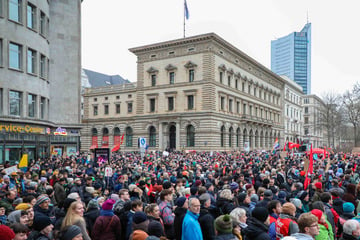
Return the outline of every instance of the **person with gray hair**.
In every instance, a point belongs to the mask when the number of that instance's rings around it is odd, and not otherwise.
[[[209,193],[205,193],[201,195],[200,195],[199,199],[201,207],[200,212],[199,220],[200,226],[202,231],[203,239],[214,239],[216,235],[215,236],[214,218],[209,211],[209,209],[211,205],[211,197]]]
[[[354,240],[359,239],[360,235],[360,223],[356,220],[351,219],[346,221],[343,226],[343,234],[340,240]]]
[[[181,239],[184,240],[190,240],[194,239],[203,240],[202,231],[199,223],[198,220],[201,207],[199,200],[196,198],[190,198],[189,201],[189,208],[184,218],[182,225],[182,234]]]

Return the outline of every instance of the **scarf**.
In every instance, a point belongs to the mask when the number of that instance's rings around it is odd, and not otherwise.
[[[110,217],[114,216],[114,214],[113,210],[100,210],[100,216],[112,216]]]

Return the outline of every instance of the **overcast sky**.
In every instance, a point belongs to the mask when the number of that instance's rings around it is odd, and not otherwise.
[[[307,21],[307,16],[312,25],[312,92],[321,96],[325,92],[332,92],[341,93],[352,87],[354,83],[360,80],[360,0],[346,0],[341,2],[334,0],[304,0],[300,1],[288,0],[187,0],[190,17],[186,22],[186,36],[192,36],[212,32],[217,34],[262,64],[270,69],[271,55],[271,40],[287,35],[292,32],[301,30]],[[183,38],[183,0],[85,0],[82,4],[82,64],[84,68],[111,75],[118,74],[132,82],[136,82],[136,57],[128,49],[134,47],[175,39]]]

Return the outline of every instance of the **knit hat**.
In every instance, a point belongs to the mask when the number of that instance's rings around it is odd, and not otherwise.
[[[226,214],[227,215],[222,215],[217,218],[216,217],[215,223],[215,227],[218,232],[223,233],[231,233],[233,228],[232,220],[230,215]]]
[[[147,219],[147,217],[145,213],[141,211],[137,211],[139,212],[135,212],[133,216],[133,221],[135,224],[139,224],[146,221]]]
[[[279,191],[278,196],[279,199],[285,199],[286,195],[286,192],[284,191]]]
[[[31,208],[32,206],[28,203],[19,203],[21,204],[17,205],[15,209],[18,210],[27,210]]]
[[[22,198],[18,198],[13,201],[13,205],[17,205],[23,202],[23,199]]]
[[[180,197],[176,199],[175,204],[177,207],[182,207],[187,199],[186,197]]]
[[[50,201],[50,199],[47,195],[43,194],[44,195],[41,195],[37,198],[36,205],[39,205],[46,201]]]
[[[71,240],[75,237],[81,234],[82,234],[82,232],[80,228],[81,227],[79,227],[75,225],[70,225],[69,227],[65,229],[62,237],[61,240]]]
[[[262,222],[263,224],[266,221],[269,215],[269,214],[267,209],[263,207],[255,207],[252,212],[251,214],[252,216],[253,217],[258,220]]]
[[[8,215],[8,219],[10,224],[15,223],[19,223],[20,221],[21,214],[22,210],[16,210],[12,212]]]
[[[322,190],[322,183],[321,182],[317,182],[314,184],[316,188],[320,190],[321,188]]]
[[[252,194],[250,198],[251,202],[258,202],[259,198],[257,194]]]
[[[297,198],[301,200],[304,200],[305,198],[308,194],[306,191],[301,191],[297,194]]]
[[[75,202],[76,200],[72,198],[66,198],[63,203],[63,207],[66,213],[68,209],[70,207],[71,203]]]
[[[98,203],[96,199],[91,199],[93,200],[90,200],[87,206],[87,209],[99,209],[99,207]]]
[[[165,235],[164,232],[162,225],[157,221],[151,221],[148,226],[148,234],[154,236],[161,238],[160,237]]]
[[[311,209],[311,213],[317,217],[318,219],[319,222],[321,218],[323,214],[323,212],[321,210],[317,209],[313,209],[312,211]]]
[[[268,189],[264,191],[264,197],[272,197],[273,195],[272,191],[269,189]]]
[[[33,226],[34,230],[40,231],[47,227],[48,226],[52,224],[52,223],[49,217],[48,217],[44,215],[42,215],[38,216],[40,215],[36,216],[35,217],[33,222]]]
[[[144,240],[149,236],[145,231],[141,230],[138,229],[138,230],[133,231],[132,236],[132,240]]]
[[[354,205],[352,204],[354,203],[349,202],[345,202],[343,205],[343,212],[346,213],[352,213],[355,209]]]
[[[115,202],[115,200],[111,199],[107,199],[102,205],[102,209],[105,210],[112,210],[113,206]]]
[[[296,206],[294,207],[300,208],[301,204],[302,204],[300,199],[294,198],[295,199],[291,199],[291,203],[292,203]]]
[[[0,235],[2,240],[11,240],[15,238],[15,234],[13,230],[9,227],[5,225],[0,225]]]
[[[233,181],[230,185],[231,192],[232,191],[234,191],[239,188],[239,187],[238,183],[234,182]]]
[[[91,194],[93,194],[95,192],[95,188],[93,187],[85,187],[85,191]]]
[[[238,199],[239,203],[242,203],[246,198],[247,194],[245,193],[241,193],[238,195]]]

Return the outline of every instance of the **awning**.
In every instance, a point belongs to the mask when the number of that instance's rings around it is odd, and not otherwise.
[[[91,150],[99,147],[97,146],[99,145],[96,144],[92,145],[89,149]]]
[[[112,152],[118,151],[120,148],[120,144],[119,144],[114,147],[113,148],[111,151]]]

